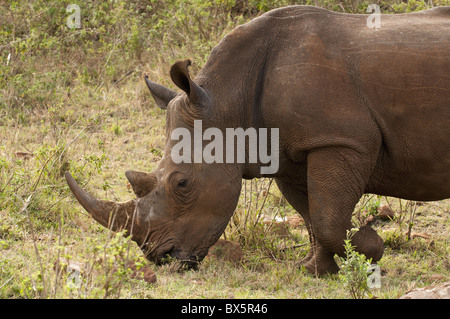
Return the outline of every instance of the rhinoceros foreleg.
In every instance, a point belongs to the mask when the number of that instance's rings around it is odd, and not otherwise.
[[[334,254],[344,256],[344,240],[347,235],[347,231],[352,228],[351,217],[355,206],[363,193],[371,172],[371,162],[369,157],[347,148],[327,148],[314,151],[308,155],[307,174],[309,213],[313,238],[313,257],[304,265],[308,270],[316,274],[331,273],[336,273],[338,268],[334,260]],[[383,251],[383,241],[372,228],[364,226],[352,238],[352,244],[356,246],[356,250],[375,261],[381,258]]]

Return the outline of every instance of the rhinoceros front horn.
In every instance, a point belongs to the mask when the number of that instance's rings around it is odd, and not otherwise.
[[[75,197],[88,213],[98,222],[102,225],[114,231],[119,231],[125,229],[128,231],[128,236],[131,232],[131,227],[134,213],[136,206],[136,201],[134,200],[119,203],[115,202],[95,199],[80,187],[70,173],[66,171],[65,177],[68,184]]]

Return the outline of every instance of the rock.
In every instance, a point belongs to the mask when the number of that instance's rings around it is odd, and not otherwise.
[[[418,233],[414,232],[412,233],[411,234],[411,238],[422,238],[428,240],[431,238],[431,235],[426,233]]]
[[[299,215],[295,215],[283,217],[278,217],[280,216],[272,217],[264,214],[263,219],[263,223],[267,225],[271,224],[272,223],[286,224],[288,227],[293,228],[298,228],[301,224],[302,220]]]
[[[15,154],[17,158],[27,160],[33,157],[34,155],[33,153],[25,152],[16,152]]]
[[[229,241],[224,239],[220,239],[209,249],[207,257],[212,258],[219,260],[224,260],[229,261],[235,263],[239,263],[243,258],[243,253],[241,248],[239,244],[235,242]]]
[[[84,271],[85,267],[85,264],[83,263],[71,261],[70,262],[67,267],[67,272],[70,273],[74,272],[80,274]]]
[[[412,290],[408,292],[404,295],[398,299],[450,299],[450,281],[444,283],[436,285],[426,287]]]
[[[394,213],[390,208],[388,205],[380,205],[377,210],[379,214],[379,217],[384,220],[392,220],[394,217]]]
[[[298,228],[301,224],[301,220],[300,216],[296,215],[283,217],[278,217],[280,216],[272,217],[264,214],[263,220],[263,224],[276,235],[281,238],[287,238],[291,235],[289,229]]]
[[[266,229],[280,238],[288,238],[289,236],[289,232],[288,225],[286,221],[268,220],[264,219],[266,220],[263,220],[263,223],[266,227]]]
[[[287,216],[286,219],[288,223],[290,228],[298,228],[301,224],[301,220],[300,216],[296,215],[291,215],[293,216]]]
[[[372,215],[370,215],[365,219],[364,224],[365,226],[369,226],[375,222],[375,217]]]
[[[60,259],[55,260],[53,269],[57,272],[62,273],[66,273],[64,272],[70,273],[75,272],[80,274],[84,272],[85,268],[85,264],[83,263],[71,260],[68,260],[64,258],[60,258]]]
[[[287,223],[285,222],[274,222],[269,224],[269,227],[272,232],[273,233],[280,238],[287,238],[290,236],[289,227]]]
[[[67,285],[73,288],[80,288],[82,283],[82,278],[84,277],[86,268],[86,264],[80,262],[64,259],[66,258],[60,258],[55,261],[54,266],[54,270],[60,275],[67,273],[66,285]]]
[[[155,273],[147,266],[146,265],[138,269],[134,263],[130,263],[129,265],[128,263],[128,268],[132,270],[134,272],[131,274],[131,278],[134,278],[139,280],[143,280],[148,283],[154,283],[157,281],[157,277]]]
[[[429,277],[429,279],[434,281],[435,282],[441,281],[446,279],[446,277],[440,274],[435,273],[433,274]]]

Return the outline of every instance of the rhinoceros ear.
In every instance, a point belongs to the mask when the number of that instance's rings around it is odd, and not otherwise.
[[[162,109],[166,109],[170,101],[175,97],[177,93],[176,92],[169,89],[150,80],[149,80],[147,75],[145,75],[145,80],[148,87],[152,95],[152,96],[156,102],[158,107]]]
[[[187,68],[191,65],[191,61],[187,58],[186,60],[178,61],[171,67],[170,74],[173,82],[188,95],[189,98],[195,105],[200,106],[204,105],[208,97],[207,93],[197,84],[191,79]]]
[[[154,174],[128,170],[125,174],[131,185],[135,194],[139,198],[144,196],[151,192],[155,187],[157,182],[157,178]]]

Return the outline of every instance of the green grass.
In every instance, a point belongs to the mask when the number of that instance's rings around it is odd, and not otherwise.
[[[233,1],[222,1],[212,8],[203,0],[191,1],[192,5],[179,6],[180,1],[151,1],[151,7],[146,7],[147,1],[132,1],[79,3],[82,10],[82,29],[67,31],[65,7],[72,2],[48,1],[24,1],[0,6],[0,14],[4,19],[0,36],[0,298],[351,298],[338,276],[316,278],[299,269],[296,264],[309,250],[305,226],[290,230],[289,237],[280,238],[260,222],[263,215],[294,215],[295,211],[282,197],[275,184],[268,179],[247,181],[235,213],[225,233],[226,238],[240,243],[244,253],[244,260],[238,265],[206,258],[197,271],[178,272],[176,263],[158,267],[143,260],[140,250],[126,238],[111,233],[92,220],[74,199],[62,175],[67,169],[96,196],[113,200],[126,200],[134,196],[123,173],[128,169],[152,171],[162,157],[165,141],[165,113],[155,106],[141,75],[146,73],[157,82],[173,87],[169,80],[168,71],[172,62],[179,58],[194,58],[194,72],[203,65],[211,49],[227,31],[273,7],[290,4],[294,1],[247,1],[244,7],[235,6]],[[396,298],[413,287],[419,287],[450,279],[450,200],[419,205],[414,214],[406,209],[405,201],[366,196],[355,211],[355,225],[361,224],[367,215],[376,215],[376,206],[388,200],[399,217],[392,221],[376,220],[374,226],[385,241],[386,251],[380,263],[382,288],[370,292],[378,298]],[[157,275],[157,283],[151,284],[130,277],[126,266],[127,261],[148,265]],[[81,285],[75,285],[59,265],[69,261],[81,263],[87,267]],[[381,2],[383,12],[406,12],[423,8],[427,2],[413,1],[404,2]],[[361,2],[355,8],[351,1],[317,1],[320,5],[331,9],[364,12],[368,2]],[[413,233],[429,234],[429,238],[413,237],[408,241],[405,233],[411,224]],[[445,1],[433,1],[434,5],[450,4]]]

